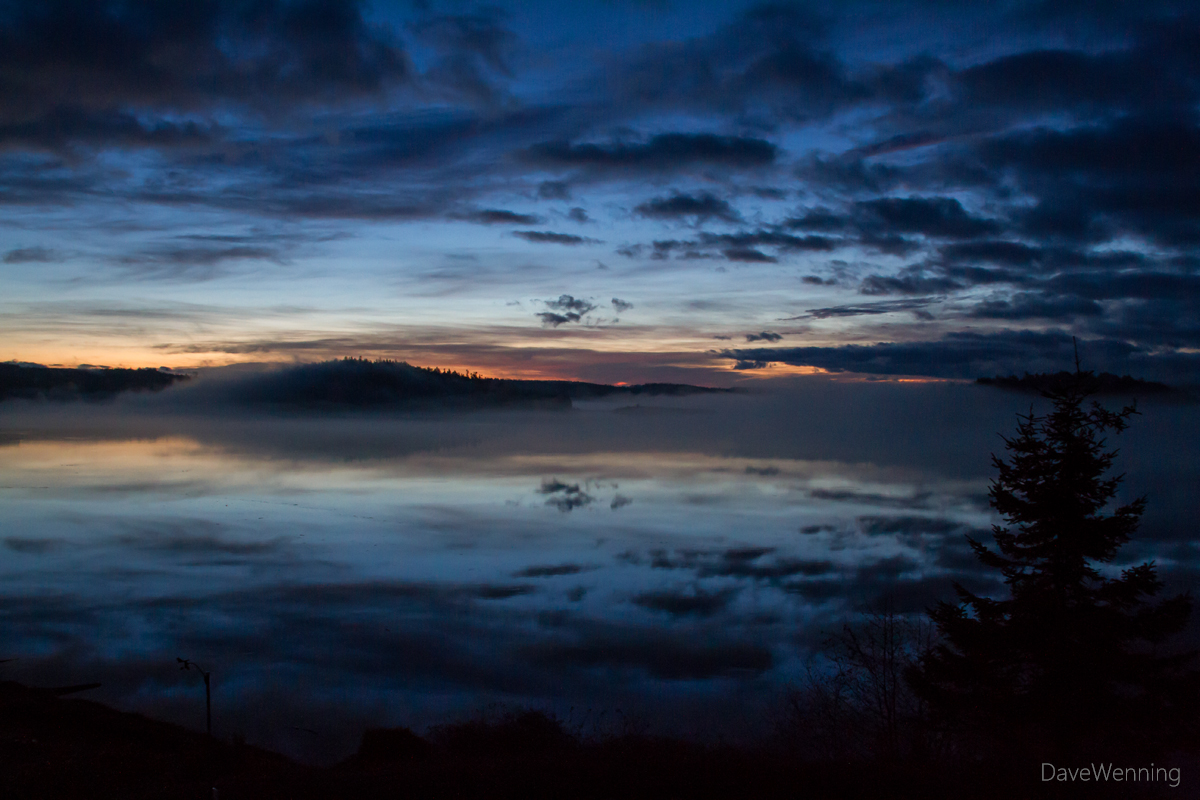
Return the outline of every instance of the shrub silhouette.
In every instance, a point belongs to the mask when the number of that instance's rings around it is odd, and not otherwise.
[[[430,740],[450,753],[466,756],[501,756],[517,754],[550,753],[575,748],[579,741],[567,731],[558,719],[537,710],[524,710],[505,714],[496,721],[479,719],[432,728],[429,735]]]
[[[1123,478],[1107,476],[1117,452],[1105,450],[1104,430],[1124,431],[1134,406],[1113,413],[1095,402],[1085,409],[1092,374],[1076,370],[1077,380],[1061,384],[1043,394],[1054,404],[1049,414],[1020,416],[1016,436],[1004,439],[1010,460],[992,457],[999,474],[990,487],[991,504],[1008,524],[993,526],[996,550],[969,539],[979,561],[1002,574],[1010,596],[1001,600],[979,596],[956,584],[958,603],[940,602],[930,613],[941,639],[908,674],[912,687],[955,729],[1002,741],[1016,741],[1046,757],[1157,752],[1182,743],[1197,709],[1197,675],[1190,666],[1194,653],[1162,654],[1160,645],[1185,627],[1192,607],[1188,594],[1153,601],[1163,587],[1152,561],[1116,573],[1105,567],[1136,531],[1146,502],[1142,497],[1105,514]]]
[[[381,728],[369,729],[363,734],[359,748],[350,762],[356,766],[369,766],[416,761],[428,758],[433,746],[427,741],[409,729],[402,728]]]
[[[891,760],[931,754],[938,743],[929,737],[926,703],[913,692],[904,675],[930,647],[931,625],[898,613],[886,605],[869,612],[857,625],[848,624],[825,638],[818,663],[811,665],[805,678],[786,698],[778,731],[785,743],[798,749],[809,760],[840,762],[868,760]]]

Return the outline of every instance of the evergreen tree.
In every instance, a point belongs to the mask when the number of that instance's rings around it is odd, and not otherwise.
[[[1106,513],[1122,479],[1107,476],[1117,451],[1105,450],[1104,430],[1123,431],[1135,407],[1112,413],[1095,402],[1085,409],[1087,373],[1076,371],[1075,378],[1044,394],[1054,404],[1050,414],[1020,416],[1016,437],[1003,437],[1010,459],[992,458],[998,474],[990,489],[991,504],[1008,524],[993,526],[995,550],[969,539],[979,561],[1002,574],[1009,597],[998,599],[977,595],[956,584],[958,603],[940,602],[930,613],[941,639],[908,674],[914,689],[957,730],[1018,742],[1047,756],[1147,753],[1181,742],[1197,710],[1197,677],[1190,667],[1193,653],[1162,654],[1160,645],[1185,627],[1192,607],[1188,594],[1154,601],[1163,586],[1151,561],[1116,572],[1106,567],[1137,529],[1146,502],[1143,497]]]

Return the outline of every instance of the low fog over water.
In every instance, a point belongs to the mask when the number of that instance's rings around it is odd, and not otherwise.
[[[986,591],[992,578],[977,567],[964,536],[989,539],[991,456],[1037,398],[964,383],[837,382],[815,377],[762,383],[756,390],[720,396],[640,398],[577,403],[573,410],[373,415],[270,414],[246,410],[200,384],[104,405],[6,403],[0,410],[0,643],[0,676],[42,686],[101,681],[94,698],[196,727],[203,726],[203,686],[174,659],[191,658],[213,672],[214,730],[320,762],[346,755],[367,725],[427,727],[496,705],[540,707],[599,730],[625,725],[687,735],[755,736],[765,731],[782,690],[802,673],[815,645],[846,616],[882,602],[914,614],[950,592],[951,580]],[[1128,432],[1114,437],[1125,497],[1149,496],[1141,533],[1121,553],[1127,563],[1154,558],[1171,587],[1194,587],[1199,552],[1193,538],[1200,418],[1196,404],[1144,401]]]

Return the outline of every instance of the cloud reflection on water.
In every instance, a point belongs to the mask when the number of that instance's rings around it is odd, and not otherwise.
[[[196,691],[172,669],[175,655],[200,659],[214,670],[217,729],[315,759],[343,754],[365,724],[427,725],[491,702],[638,710],[656,727],[695,734],[724,719],[725,729],[753,730],[780,687],[802,669],[805,650],[844,614],[887,595],[898,609],[915,612],[949,593],[950,580],[987,590],[963,535],[986,536],[988,457],[1028,399],[972,386],[842,386],[802,381],[779,393],[661,401],[694,413],[614,414],[609,410],[375,418],[227,417],[177,413],[167,403],[58,408],[8,407],[0,425],[0,494],[6,510],[0,540],[0,619],[9,676],[40,684],[104,681],[103,700],[184,722],[196,722]],[[1120,443],[1130,493],[1151,492],[1150,511],[1133,557],[1158,557],[1171,581],[1189,582],[1196,554],[1185,531],[1187,486],[1195,484],[1197,465],[1177,448],[1200,440],[1192,406],[1150,406]]]

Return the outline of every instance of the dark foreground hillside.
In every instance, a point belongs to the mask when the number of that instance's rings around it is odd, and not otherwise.
[[[202,734],[87,701],[7,682],[0,685],[0,796],[8,798],[162,798],[239,800],[243,798],[530,798],[647,798],[847,798],[1178,797],[1196,795],[1162,786],[1086,784],[1073,794],[1070,787],[1040,785],[1036,764],[897,763],[884,761],[806,762],[785,747],[764,747],[757,750],[704,746],[680,741],[628,735],[590,742],[573,736],[554,720],[534,711],[516,714],[489,723],[472,722],[432,729],[425,738],[404,729],[368,731],[357,754],[332,768],[307,767],[251,745],[210,740]]]

